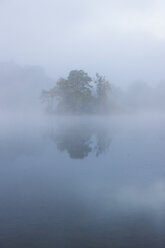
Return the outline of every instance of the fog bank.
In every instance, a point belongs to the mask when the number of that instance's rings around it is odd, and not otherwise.
[[[0,111],[11,111],[14,113],[15,111],[27,113],[27,112],[32,113],[46,109],[46,105],[42,103],[42,100],[40,99],[42,90],[48,90],[56,85],[57,78],[53,79],[45,72],[44,68],[37,66],[20,66],[13,62],[0,62]],[[109,106],[113,113],[122,113],[138,111],[160,111],[165,110],[165,81],[157,82],[156,86],[152,86],[147,82],[139,81],[137,80],[133,82],[128,86],[122,87],[117,86],[114,82],[109,80],[111,87],[110,93],[109,94],[110,106]]]

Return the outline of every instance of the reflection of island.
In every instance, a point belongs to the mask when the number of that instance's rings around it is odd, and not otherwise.
[[[108,149],[110,145],[111,140],[108,134],[108,130],[102,127],[91,127],[91,125],[86,125],[78,123],[79,124],[72,124],[74,123],[66,125],[62,125],[62,127],[55,129],[51,133],[51,139],[53,139],[57,145],[57,149],[61,151],[67,151],[72,159],[82,159],[86,157],[87,157],[90,152],[94,152],[96,156],[98,156]]]

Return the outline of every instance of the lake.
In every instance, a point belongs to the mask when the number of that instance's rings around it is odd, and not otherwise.
[[[61,117],[54,117],[18,114],[6,115],[0,122],[1,131],[0,137],[0,247],[5,248],[88,248],[142,248],[165,248],[165,242],[165,117],[164,113],[145,113],[107,116]]]

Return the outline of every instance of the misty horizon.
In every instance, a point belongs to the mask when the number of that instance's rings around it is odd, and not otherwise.
[[[159,0],[78,0],[0,0],[0,131],[0,248],[126,248],[165,248],[165,243],[165,78],[165,0]]]
[[[163,0],[139,0],[133,1],[127,0],[123,2],[122,0],[112,1],[103,0],[102,2],[89,0],[81,1],[70,0],[66,1],[58,1],[50,0],[46,1],[40,0],[30,1],[14,0],[2,0],[0,3],[0,26],[1,38],[0,43],[1,61],[16,61],[20,66],[29,65],[38,65],[46,69],[48,75],[56,80],[62,75],[66,76],[68,72],[74,69],[81,69],[93,75],[98,71],[104,74],[107,78],[120,86],[125,86],[135,80],[143,80],[153,85],[157,82],[164,80],[165,35],[164,26],[165,18],[164,16],[165,4]]]
[[[41,98],[41,94],[43,90],[49,90],[56,86],[56,82],[58,78],[54,79],[48,75],[44,69],[40,66],[21,66],[13,62],[0,62],[0,94],[1,110],[16,110],[20,111],[24,109],[30,111],[40,111],[44,110],[46,106],[42,103]],[[125,86],[126,87],[121,87],[110,80],[106,78],[109,82],[111,88],[108,95],[109,99],[111,100],[112,106],[114,105],[118,107],[121,111],[121,113],[130,110],[134,111],[139,110],[141,111],[146,109],[155,110],[165,110],[165,81],[157,82],[154,86],[144,81],[140,80],[135,80],[131,83]],[[63,75],[59,76],[63,78]],[[94,74],[92,78],[96,75]]]

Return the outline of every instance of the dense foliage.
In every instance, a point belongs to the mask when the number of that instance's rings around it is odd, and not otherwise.
[[[87,73],[82,70],[72,70],[68,75],[67,79],[61,78],[57,81],[55,87],[47,91],[44,90],[42,93],[42,99],[47,102],[47,109],[52,112],[61,113],[74,113],[72,114],[90,113],[105,112],[108,108],[108,91],[110,90],[110,86],[109,82],[104,78],[106,77],[101,76],[97,73],[94,81]]]

